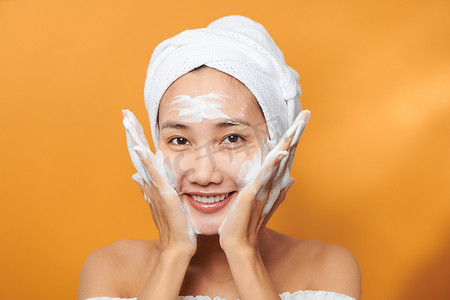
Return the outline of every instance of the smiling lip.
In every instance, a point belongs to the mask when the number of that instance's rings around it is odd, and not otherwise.
[[[235,192],[229,192],[231,193],[217,194],[218,193],[212,194],[190,194],[186,193],[184,194],[189,202],[190,206],[196,210],[202,213],[214,213],[220,210],[228,204]],[[205,203],[210,202],[212,203]]]

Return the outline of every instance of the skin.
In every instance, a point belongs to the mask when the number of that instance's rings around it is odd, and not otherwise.
[[[186,199],[188,194],[206,195],[238,192],[237,179],[241,165],[246,161],[250,160],[258,150],[259,140],[265,139],[268,135],[264,117],[253,95],[240,82],[235,82],[226,75],[217,71],[204,71],[193,72],[182,77],[168,89],[161,101],[158,121],[160,129],[159,148],[164,154],[164,159],[172,162],[179,161],[178,166],[175,171],[180,188],[182,201],[188,203],[193,220],[202,234],[210,235],[217,234],[218,229],[229,212],[236,199],[236,195],[226,207],[215,213],[202,213],[194,209]],[[234,120],[245,120],[249,124],[229,125],[222,127],[215,127],[219,124],[225,124],[231,120],[225,118],[212,120],[203,119],[201,123],[191,123],[188,117],[178,117],[178,111],[173,110],[172,99],[181,94],[192,96],[205,95],[212,91],[223,91],[228,95],[227,102],[221,110],[225,115]],[[166,127],[166,125],[174,123],[181,124],[187,128]],[[198,80],[208,73],[211,80]],[[209,147],[211,153],[209,157],[205,147]]]
[[[81,272],[78,299],[97,296],[124,297],[137,297],[141,299],[175,299],[179,295],[203,295],[218,296],[228,299],[279,299],[279,293],[303,290],[324,290],[345,294],[360,300],[360,271],[355,258],[348,250],[337,245],[314,241],[295,239],[269,229],[265,226],[271,215],[284,199],[289,186],[282,190],[271,211],[265,217],[261,214],[276,172],[283,167],[282,161],[293,158],[297,144],[290,146],[293,135],[280,143],[281,150],[287,150],[287,155],[277,155],[265,160],[264,169],[239,192],[236,182],[239,166],[258,152],[254,147],[248,155],[243,151],[236,153],[246,144],[239,139],[229,138],[230,134],[245,134],[246,142],[258,144],[259,132],[267,134],[263,116],[252,94],[240,82],[221,72],[208,68],[204,68],[181,77],[167,90],[161,102],[159,114],[160,137],[159,146],[165,160],[173,161],[178,154],[185,153],[179,164],[181,171],[175,172],[181,194],[172,193],[173,189],[163,181],[151,159],[139,154],[154,183],[138,183],[142,191],[150,201],[152,216],[160,233],[160,239],[155,241],[122,240],[97,250],[88,257]],[[249,122],[248,128],[232,126],[218,128],[216,124],[225,120],[204,120],[188,127],[162,128],[167,123],[182,122],[170,108],[171,99],[177,95],[188,95],[193,97],[210,93],[220,90],[232,97],[223,111],[230,117],[238,116]],[[188,237],[189,216],[180,204],[186,202],[186,193],[220,193],[234,191],[233,199],[217,213],[207,214],[189,209],[192,220],[203,234],[197,236],[194,241]],[[214,150],[214,164],[208,156],[195,158],[198,148],[209,141]],[[257,193],[264,188],[268,187],[263,201],[255,199]],[[216,232],[228,215],[219,236]],[[236,154],[230,163],[229,158],[230,151]],[[258,127],[258,131],[252,130],[253,126]],[[223,142],[235,141],[231,145]]]

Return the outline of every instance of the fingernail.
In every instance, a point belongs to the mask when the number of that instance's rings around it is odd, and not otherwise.
[[[308,117],[305,123],[305,125],[308,123],[311,116],[311,111],[307,110],[309,112]]]

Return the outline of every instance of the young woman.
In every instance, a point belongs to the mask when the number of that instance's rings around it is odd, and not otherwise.
[[[88,257],[81,271],[78,299],[136,298],[141,299],[276,299],[341,300],[360,299],[360,273],[357,261],[349,251],[342,247],[317,241],[296,239],[271,230],[265,226],[295,180],[289,176],[296,148],[311,114],[306,110],[300,112],[298,74],[285,64],[282,54],[262,25],[242,16],[228,16],[215,21],[206,28],[186,31],[160,44],[153,53],[147,74],[145,94],[157,154],[151,152],[139,123],[130,111],[123,110],[129,153],[138,172],[133,177],[150,206],[153,219],[159,231],[160,239],[153,241],[121,240],[97,250]]]

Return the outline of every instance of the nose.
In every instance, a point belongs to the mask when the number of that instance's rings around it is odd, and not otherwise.
[[[221,171],[218,167],[214,155],[210,155],[198,156],[192,159],[191,172],[187,176],[190,183],[195,183],[200,185],[205,186],[209,184],[217,184],[221,183],[223,179],[223,175]]]

